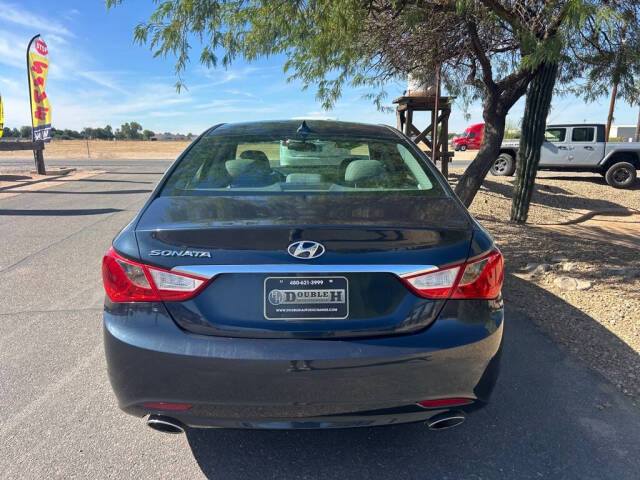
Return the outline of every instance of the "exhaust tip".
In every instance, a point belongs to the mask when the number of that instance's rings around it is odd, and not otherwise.
[[[155,430],[163,433],[174,434],[179,434],[184,433],[184,426],[178,421],[169,417],[162,416],[158,415],[150,415],[146,421],[147,426]]]
[[[463,423],[466,418],[465,414],[461,411],[448,411],[441,413],[434,416],[425,421],[425,425],[432,430],[443,430],[455,427]]]

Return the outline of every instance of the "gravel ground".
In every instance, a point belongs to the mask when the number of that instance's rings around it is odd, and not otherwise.
[[[577,223],[574,227],[563,227],[561,231],[543,225],[563,223],[577,218],[590,211],[627,209],[636,212],[640,212],[640,182],[632,190],[617,190],[609,187],[599,175],[563,174],[542,171],[538,177],[529,215],[530,225],[519,226],[508,223],[514,178],[488,176],[469,210],[491,233],[504,254],[506,261],[505,295],[508,307],[516,308],[533,317],[537,324],[573,354],[603,374],[639,406],[640,394],[640,226],[640,216],[615,217],[616,222],[624,222],[626,235],[602,228],[602,222]],[[463,171],[453,170],[453,182]],[[597,216],[602,220],[610,217]]]

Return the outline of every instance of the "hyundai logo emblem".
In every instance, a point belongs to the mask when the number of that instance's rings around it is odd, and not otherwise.
[[[287,250],[290,255],[296,258],[303,259],[311,259],[319,257],[325,253],[325,247],[321,244],[317,242],[311,241],[298,241],[290,244]]]

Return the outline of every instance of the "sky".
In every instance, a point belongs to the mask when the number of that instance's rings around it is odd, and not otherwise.
[[[194,45],[192,61],[184,75],[188,90],[179,93],[175,91],[174,58],[154,58],[148,48],[133,43],[133,30],[136,24],[147,19],[155,4],[150,0],[124,0],[123,5],[107,11],[102,0],[8,1],[0,0],[0,92],[4,100],[6,126],[13,127],[30,124],[25,54],[27,44],[33,35],[41,33],[48,46],[51,65],[46,91],[52,106],[52,125],[59,129],[103,126],[109,124],[115,128],[126,122],[136,121],[154,132],[199,133],[216,123],[272,119],[321,118],[395,125],[395,113],[377,111],[371,100],[362,98],[369,90],[347,88],[333,110],[325,111],[316,99],[314,90],[302,91],[302,84],[287,82],[283,69],[284,58],[277,56],[251,63],[238,60],[227,69],[208,70],[198,63],[199,49]],[[589,105],[574,97],[554,98],[548,123],[573,122],[606,122],[608,98]],[[461,108],[454,107],[450,121],[450,132],[461,132],[468,125],[482,121],[482,106],[478,103],[468,107],[469,119]],[[638,109],[619,100],[616,110],[614,125],[636,125]],[[401,95],[407,85],[398,81],[387,85],[389,107],[393,98]],[[525,106],[522,100],[510,112],[511,123],[518,124]],[[418,127],[426,127],[426,116],[417,116],[415,122]]]

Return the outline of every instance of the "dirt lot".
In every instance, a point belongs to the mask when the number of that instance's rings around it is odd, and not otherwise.
[[[54,140],[46,145],[44,155],[46,159],[162,159],[175,159],[191,142],[175,141],[162,141],[158,142],[144,141],[131,141],[71,140]],[[13,152],[0,152],[0,158],[23,159],[32,159],[32,151],[15,151]]]
[[[617,190],[607,186],[600,175],[559,174],[550,172],[540,172],[530,212],[531,225],[517,226],[508,223],[514,179],[489,176],[469,210],[491,233],[505,255],[506,263],[505,296],[509,308],[517,308],[534,317],[539,326],[574,354],[584,360],[607,377],[638,404],[640,393],[640,181],[633,190]],[[620,211],[626,209],[636,214],[628,216],[597,216],[590,220],[563,226],[556,224],[579,220],[588,211]],[[455,169],[452,176],[454,181],[463,171]]]

